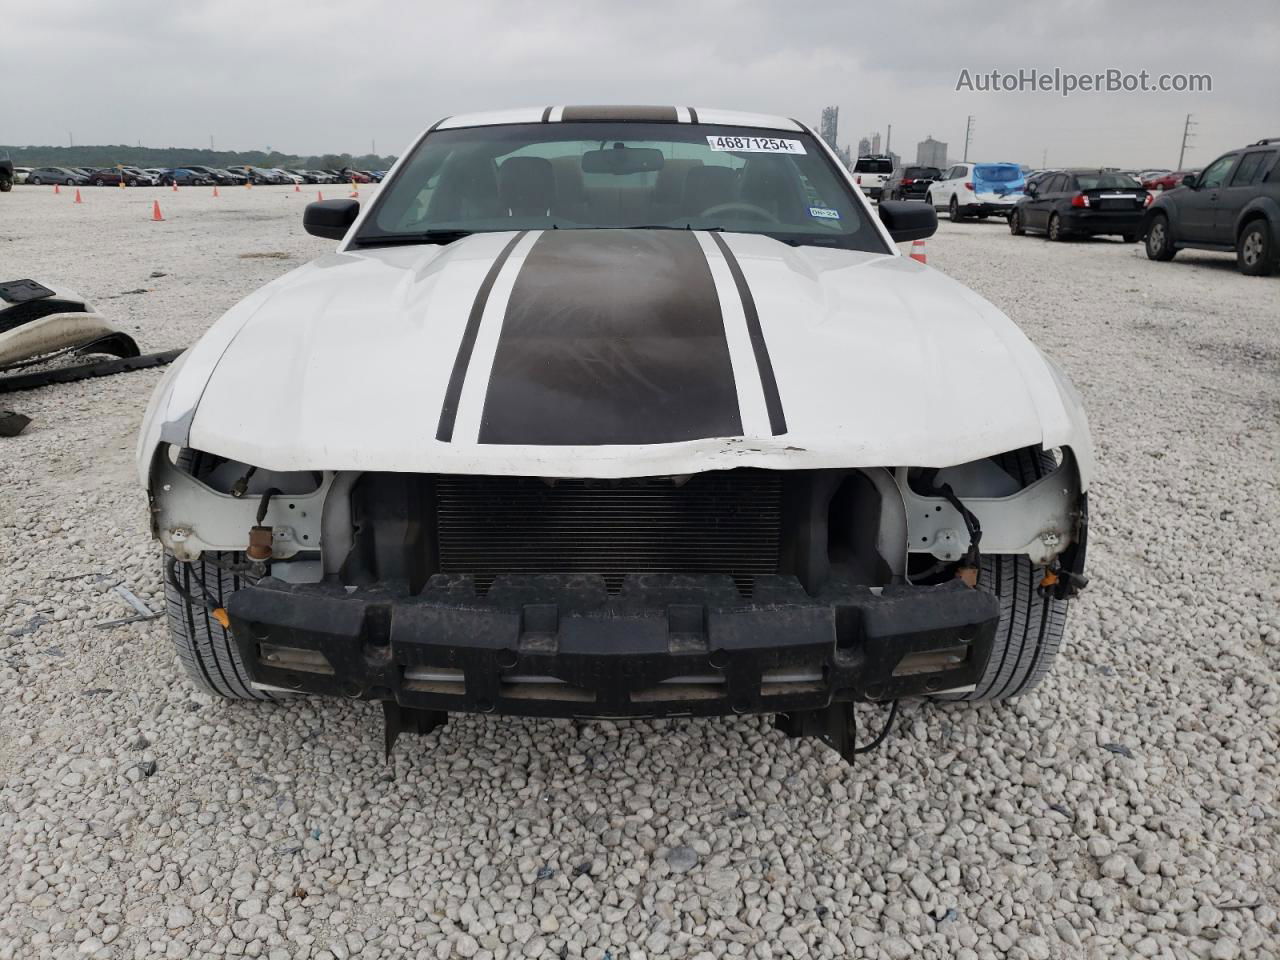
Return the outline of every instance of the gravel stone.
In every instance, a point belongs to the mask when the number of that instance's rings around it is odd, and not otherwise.
[[[907,701],[885,746],[848,766],[815,740],[786,740],[767,718],[615,722],[457,716],[430,737],[401,737],[388,767],[375,703],[299,698],[275,704],[229,704],[198,694],[182,675],[160,620],[99,630],[94,623],[129,615],[111,589],[118,582],[161,610],[160,568],[131,461],[137,426],[160,369],[18,393],[9,402],[34,420],[0,452],[0,959],[139,958],[545,958],[718,957],[1104,958],[1137,956],[1280,960],[1280,835],[1275,830],[1280,782],[1280,583],[1271,557],[1279,540],[1280,280],[1240,277],[1229,255],[1182,250],[1172,264],[1149,263],[1138,246],[1105,239],[1056,244],[1010,236],[1001,222],[943,223],[927,244],[929,266],[954,275],[1007,312],[1080,387],[1099,450],[1089,544],[1090,588],[1071,605],[1066,642],[1053,675],[1016,702],[999,706]],[[151,351],[186,345],[243,295],[334,247],[301,231],[301,200],[287,188],[86,191],[83,205],[22,184],[0,198],[0,275],[43,279],[79,290]],[[152,198],[163,203],[165,223],[148,222]],[[287,259],[238,256],[277,250]]]

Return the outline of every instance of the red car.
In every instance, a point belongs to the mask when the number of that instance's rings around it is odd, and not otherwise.
[[[1141,183],[1142,187],[1148,190],[1169,190],[1181,185],[1184,177],[1198,173],[1198,170],[1174,171]]]
[[[88,175],[89,183],[95,186],[118,186],[122,179],[127,186],[150,185],[155,184],[153,178],[136,168],[126,167],[120,169],[112,168],[106,168],[95,170]]]

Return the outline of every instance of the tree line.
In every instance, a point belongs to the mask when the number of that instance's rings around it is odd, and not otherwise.
[[[396,158],[374,154],[354,155],[348,153],[303,156],[272,151],[221,151],[193,148],[158,148],[121,145],[79,145],[72,147],[48,146],[0,146],[0,158],[9,158],[16,166],[37,167],[67,167],[108,168],[120,165],[148,168],[173,168],[191,164],[222,168],[230,166],[243,166],[338,170],[344,168],[383,170],[389,168]]]

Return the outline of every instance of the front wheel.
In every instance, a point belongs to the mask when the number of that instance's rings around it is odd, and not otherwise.
[[[1020,236],[1025,235],[1025,230],[1022,224],[1019,212],[1015,210],[1010,214],[1008,222],[1011,235]]]
[[[1147,257],[1152,260],[1164,262],[1171,260],[1176,252],[1171,241],[1167,218],[1162,214],[1154,217],[1148,227],[1145,246]]]
[[[1255,220],[1246,225],[1237,242],[1237,257],[1238,267],[1241,273],[1250,276],[1268,276],[1275,270],[1277,257],[1268,225],[1265,220]]]
[[[1068,601],[1039,594],[1036,568],[1026,555],[982,555],[978,587],[996,595],[1000,604],[1000,617],[991,654],[985,669],[972,691],[939,695],[940,700],[998,701],[1015,697],[1033,688],[1050,672],[1064,638]],[[996,462],[1025,487],[1056,469],[1053,455],[1033,448],[1003,454]]]
[[[35,185],[42,185],[43,181],[39,176],[28,177],[28,183]]]

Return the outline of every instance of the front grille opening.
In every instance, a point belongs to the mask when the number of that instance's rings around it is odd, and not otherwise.
[[[643,574],[730,575],[742,595],[750,597],[755,577],[778,573],[783,502],[782,477],[774,471],[733,470],[678,477],[614,480],[550,480],[521,477],[439,476],[436,480],[436,517],[440,572],[474,576],[479,591],[486,592],[496,576],[576,573],[603,577],[610,593],[619,593],[624,577]]]

